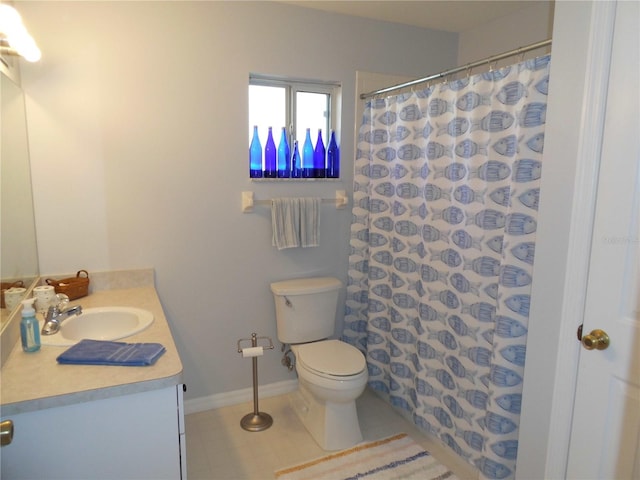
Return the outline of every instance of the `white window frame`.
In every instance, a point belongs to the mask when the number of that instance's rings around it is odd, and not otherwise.
[[[296,96],[298,92],[303,92],[325,94],[329,95],[329,112],[327,122],[327,126],[323,140],[327,146],[330,136],[331,130],[338,132],[339,128],[339,120],[338,116],[341,87],[338,82],[331,82],[316,80],[309,80],[277,77],[251,73],[249,79],[249,85],[259,85],[285,88],[286,115],[287,131],[290,146],[293,148],[297,124],[296,113]]]

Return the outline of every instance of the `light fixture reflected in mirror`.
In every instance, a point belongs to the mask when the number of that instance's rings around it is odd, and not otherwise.
[[[27,31],[22,22],[21,16],[13,7],[6,4],[0,4],[0,54],[7,55],[18,55],[30,62],[35,62],[41,59],[41,53],[35,41]]]

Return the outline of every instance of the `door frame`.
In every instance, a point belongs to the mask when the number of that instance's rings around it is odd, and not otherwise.
[[[541,195],[538,228],[524,382],[518,459],[516,479],[565,478],[580,350],[575,331],[583,319],[593,227],[612,43],[617,2],[579,2],[555,1],[551,74],[545,141],[545,160],[541,182]]]

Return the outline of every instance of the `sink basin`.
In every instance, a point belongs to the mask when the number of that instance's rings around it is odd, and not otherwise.
[[[138,333],[147,328],[154,320],[153,314],[147,310],[130,307],[110,307],[85,308],[81,315],[70,317],[62,322],[59,332],[53,335],[41,335],[41,345],[70,346],[83,339],[102,340],[118,340]]]

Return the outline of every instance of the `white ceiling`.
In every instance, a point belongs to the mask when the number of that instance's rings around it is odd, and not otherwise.
[[[420,27],[453,32],[462,32],[522,9],[530,7],[543,0],[445,0],[337,0],[327,1],[303,0],[283,2],[304,7],[343,14],[416,26]]]

